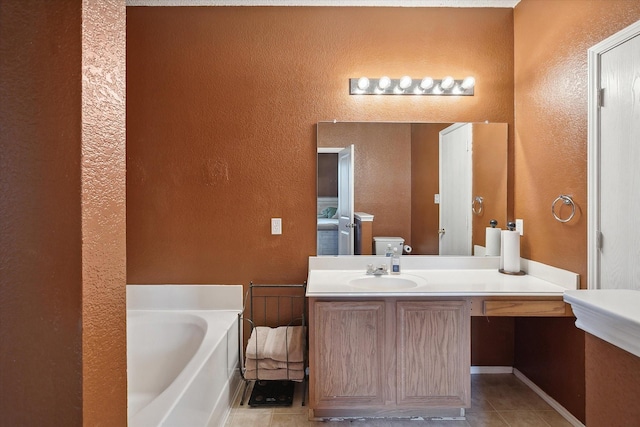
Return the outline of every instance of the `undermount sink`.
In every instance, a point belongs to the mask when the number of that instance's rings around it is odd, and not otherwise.
[[[348,282],[348,286],[359,288],[373,290],[378,290],[382,291],[387,290],[397,290],[414,288],[420,285],[425,285],[425,280],[418,277],[407,278],[405,277],[383,276],[366,276],[368,277],[363,277],[352,279]]]

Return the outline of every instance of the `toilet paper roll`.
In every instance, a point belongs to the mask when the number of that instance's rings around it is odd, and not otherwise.
[[[412,251],[412,247],[408,245],[404,245],[403,249],[406,254],[410,254]]]
[[[511,230],[504,230],[501,232],[502,246],[502,254],[501,259],[503,263],[502,269],[507,273],[520,273],[520,235],[519,231]]]
[[[501,250],[501,228],[486,227],[486,236],[485,241],[486,251],[485,256],[500,256]]]

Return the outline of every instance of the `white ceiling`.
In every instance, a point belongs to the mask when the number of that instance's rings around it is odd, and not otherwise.
[[[485,7],[512,8],[521,0],[278,0],[126,0],[126,6],[366,6],[389,7]]]

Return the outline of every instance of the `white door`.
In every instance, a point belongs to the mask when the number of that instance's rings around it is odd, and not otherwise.
[[[354,152],[354,146],[353,144],[338,153],[338,207],[337,211],[338,221],[338,255],[354,255]]]
[[[441,131],[439,140],[440,166],[439,176],[440,188],[439,220],[440,226],[439,255],[471,255],[471,246],[472,236],[471,232],[472,168],[471,156],[472,152],[472,124],[455,124]]]
[[[592,60],[591,49],[589,66],[599,68],[599,76],[592,80],[599,85],[600,99],[593,108],[596,112],[596,127],[590,126],[590,132],[596,131],[596,135],[590,135],[589,193],[590,205],[589,213],[593,220],[589,225],[590,288],[614,289],[619,288],[640,290],[640,227],[637,220],[640,209],[640,37],[640,24],[634,37],[625,36],[622,43],[617,44],[597,55],[596,64]],[[599,142],[597,135],[599,126]]]

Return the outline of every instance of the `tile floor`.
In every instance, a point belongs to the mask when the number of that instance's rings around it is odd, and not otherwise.
[[[240,405],[237,398],[225,427],[300,427],[304,426],[329,427],[405,427],[434,426],[455,427],[572,427],[566,420],[527,386],[512,374],[472,374],[472,407],[466,411],[466,421],[365,420],[359,421],[327,422],[323,423],[308,421],[308,408],[300,406],[301,388],[297,383],[293,406],[283,408],[255,408]]]

